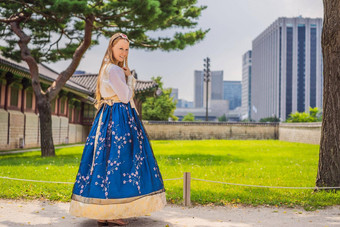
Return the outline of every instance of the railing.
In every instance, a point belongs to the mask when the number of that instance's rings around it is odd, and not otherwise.
[[[253,185],[244,184],[232,183],[217,181],[203,179],[195,178],[191,178],[191,173],[189,172],[184,172],[183,177],[179,178],[164,179],[164,181],[176,180],[180,180],[183,179],[183,200],[184,206],[190,206],[191,204],[191,180],[202,181],[212,183],[216,183],[230,185],[236,186],[251,187],[267,188],[286,189],[311,189],[315,190],[326,189],[340,189],[340,186],[336,187],[316,187],[318,186],[312,187],[297,187],[275,186]],[[74,184],[74,182],[69,182],[47,181],[37,180],[25,179],[13,178],[4,176],[0,176],[1,179],[15,180],[20,181],[35,182],[42,183],[46,183],[67,184]]]

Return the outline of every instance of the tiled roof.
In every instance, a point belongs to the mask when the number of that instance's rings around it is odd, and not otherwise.
[[[26,62],[24,61],[19,62],[19,63],[10,59],[4,57],[0,55],[0,69],[6,70],[14,74],[17,74],[27,78],[31,79],[30,74],[30,72]],[[46,81],[52,82],[56,80],[58,76],[58,73],[47,66],[43,64],[38,64],[39,76],[42,79]],[[77,91],[78,91],[85,94],[91,94],[88,90],[80,84],[76,83],[72,81],[68,80],[64,86]]]
[[[75,74],[66,82],[65,87],[69,88],[88,95],[93,95],[96,89],[97,78],[97,74]],[[13,74],[17,74],[27,78],[31,79],[29,69],[25,61],[17,62],[10,59],[4,57],[0,55],[0,69],[6,70],[12,72]],[[43,64],[38,64],[39,74],[40,78],[46,81],[52,82],[56,80],[59,74],[55,71],[47,66]],[[137,82],[135,88],[135,92],[136,94],[145,92],[157,87],[159,85],[154,81],[142,81],[137,79]],[[136,78],[136,74],[134,70],[131,71]]]
[[[152,81],[145,81],[137,80],[137,82],[135,88],[135,92],[136,94],[141,93],[145,91],[152,90],[150,89],[154,88],[158,87],[158,84],[154,81],[150,80]]]
[[[71,76],[70,80],[80,85],[81,85],[86,88],[92,93],[94,93],[96,89],[97,79],[97,74],[75,74]]]
[[[99,74],[75,74],[69,79],[72,81],[86,88],[93,93],[95,92],[97,83],[97,75]],[[146,81],[138,80],[137,78],[135,89],[135,94],[142,93],[146,91],[148,91],[159,86],[158,85],[155,81]]]

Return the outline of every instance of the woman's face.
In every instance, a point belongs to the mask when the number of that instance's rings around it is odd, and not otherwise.
[[[114,55],[114,59],[118,60],[118,62],[124,62],[124,59],[128,56],[129,48],[129,43],[128,41],[124,39],[120,39],[112,48],[113,54]]]

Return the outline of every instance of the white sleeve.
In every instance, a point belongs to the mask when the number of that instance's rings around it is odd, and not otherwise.
[[[125,72],[112,64],[111,64],[105,69],[107,70],[108,78],[103,78],[103,83],[108,83],[113,90],[117,95],[120,100],[124,103],[128,103],[131,98],[133,93],[131,87],[127,85],[124,73]]]

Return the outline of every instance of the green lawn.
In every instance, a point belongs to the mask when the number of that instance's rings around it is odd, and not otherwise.
[[[240,141],[232,140],[202,140],[200,141],[151,141],[157,161],[160,167],[163,179],[183,177],[183,172],[191,172],[191,177],[196,178],[243,184],[300,187],[314,187],[317,171],[319,146],[270,140],[244,140]],[[330,192],[313,192],[313,190],[280,189],[257,188],[237,186],[232,186],[192,180],[191,200],[193,204],[245,204],[254,205],[265,204],[282,206],[302,206],[306,209],[313,209],[329,205],[340,204],[340,193]],[[51,181],[73,182],[78,169],[83,147],[78,147],[60,148],[56,150],[57,157],[41,158],[39,152],[31,152],[22,154],[0,155],[0,176]],[[26,182],[15,181],[6,179],[0,179],[0,198],[27,198],[31,199],[44,198],[52,200],[69,201],[71,195],[72,185]],[[182,190],[183,180],[165,181],[166,194],[169,203],[182,203],[183,189]]]

